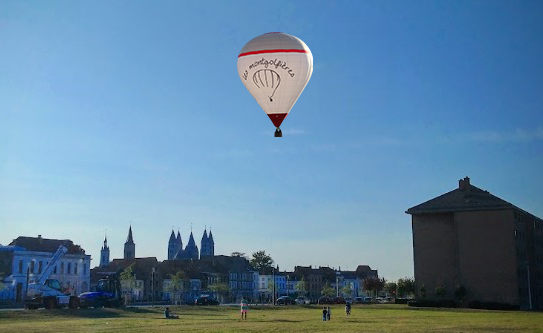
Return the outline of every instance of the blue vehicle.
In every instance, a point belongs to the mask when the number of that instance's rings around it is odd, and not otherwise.
[[[120,282],[116,274],[109,275],[104,278],[99,280],[95,291],[82,293],[79,297],[80,305],[81,308],[90,307],[119,307],[123,305]]]

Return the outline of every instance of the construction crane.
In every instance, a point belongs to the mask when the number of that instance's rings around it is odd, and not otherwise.
[[[25,303],[26,309],[35,309],[42,307],[49,309],[67,306],[71,308],[77,308],[79,305],[79,298],[76,296],[65,294],[61,289],[60,283],[55,279],[49,279],[49,277],[54,270],[58,262],[68,250],[66,246],[60,245],[56,252],[53,255],[43,272],[36,281],[29,284]]]

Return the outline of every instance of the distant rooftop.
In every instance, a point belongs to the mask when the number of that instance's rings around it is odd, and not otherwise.
[[[68,250],[67,254],[85,254],[85,252],[79,245],[75,245],[72,241],[67,239],[63,240],[42,238],[40,234],[38,237],[27,237],[21,236],[13,240],[9,245],[12,246],[16,246],[24,248],[29,251],[45,252],[49,252],[54,253],[58,249],[60,245],[66,246]]]
[[[462,179],[460,179],[458,188],[442,195],[410,208],[405,213],[415,215],[420,214],[439,213],[463,211],[490,210],[497,210],[519,208],[508,202],[493,195],[487,191],[471,185],[469,176]]]

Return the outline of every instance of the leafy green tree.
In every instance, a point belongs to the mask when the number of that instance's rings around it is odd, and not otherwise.
[[[187,278],[186,274],[182,271],[179,271],[174,274],[170,276],[171,283],[168,289],[172,292],[172,304],[180,304],[181,302],[180,297],[181,299],[181,293],[184,289],[184,283]]]
[[[425,298],[426,296],[426,288],[424,284],[419,288],[419,297],[421,298]]]
[[[370,277],[363,280],[363,286],[364,290],[365,290],[376,295],[381,291],[382,291],[385,285],[386,281],[384,278],[379,279],[379,278],[374,277]]]
[[[347,285],[341,288],[341,294],[345,297],[351,297],[353,292],[352,287],[351,289],[350,285]]]
[[[274,264],[274,262],[272,258],[263,251],[258,251],[252,254],[252,258],[250,261],[251,264],[256,270],[261,271],[268,270],[272,268]]]
[[[231,255],[233,257],[241,257],[243,258],[248,259],[245,253],[239,252],[232,252]]]
[[[455,287],[454,295],[457,301],[458,300],[459,302],[463,302],[467,292],[465,287],[462,285],[457,285],[456,289]]]
[[[307,283],[302,276],[302,279],[296,284],[294,288],[298,295],[302,295],[305,296],[307,292]]]
[[[391,295],[395,297],[396,297],[397,289],[397,283],[393,282],[387,282],[384,287],[385,292],[386,290],[387,295]]]
[[[416,287],[415,282],[412,278],[406,277],[402,278],[400,278],[397,283],[398,288],[397,289],[397,293],[399,297],[409,297],[414,295],[416,291]]]
[[[222,304],[224,301],[224,299],[230,290],[229,286],[225,283],[215,283],[208,286],[209,290],[214,292],[218,294],[220,298],[219,300]]]
[[[439,298],[443,298],[445,296],[446,292],[446,290],[444,286],[442,285],[437,285],[435,288],[435,293]]]
[[[128,290],[129,294],[125,296],[125,304],[129,304],[131,300],[132,295],[134,286],[135,286],[135,278],[133,270],[134,264],[133,262],[132,264],[127,267],[121,272],[120,277],[121,284],[124,290]]]
[[[321,291],[322,296],[330,297],[334,297],[336,293],[336,291],[331,286],[325,285],[322,289],[322,293]]]

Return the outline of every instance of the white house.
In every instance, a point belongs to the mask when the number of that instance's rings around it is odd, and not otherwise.
[[[84,250],[70,240],[45,239],[40,236],[36,237],[19,237],[6,246],[0,247],[0,273],[3,277],[5,288],[0,294],[0,300],[18,302],[24,301],[27,288],[27,279],[30,284],[39,278],[60,245],[66,246],[68,250],[57,262],[49,278],[58,280],[65,292],[76,295],[89,290],[90,282],[90,255],[86,255]]]

